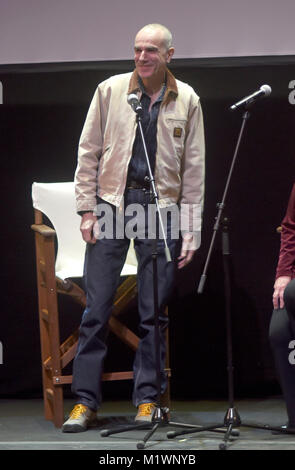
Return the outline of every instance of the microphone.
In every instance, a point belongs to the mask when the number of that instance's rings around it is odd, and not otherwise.
[[[272,90],[270,86],[265,84],[261,86],[259,90],[248,96],[244,98],[230,107],[230,110],[233,111],[240,107],[240,106],[252,104],[255,100],[261,97],[268,96],[270,95]]]
[[[131,106],[135,113],[139,114],[137,115],[142,115],[143,111],[143,109],[138,98],[136,94],[129,94],[127,98],[127,101],[130,106]]]

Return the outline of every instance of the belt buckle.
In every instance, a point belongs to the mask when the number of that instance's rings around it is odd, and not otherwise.
[[[135,181],[130,181],[130,182],[127,187],[127,189],[146,189],[142,184],[138,183]]]

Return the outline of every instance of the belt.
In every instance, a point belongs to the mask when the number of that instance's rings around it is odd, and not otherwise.
[[[138,183],[137,181],[131,180],[132,181],[128,181],[126,185],[126,189],[143,189],[148,190],[150,188],[149,183]]]

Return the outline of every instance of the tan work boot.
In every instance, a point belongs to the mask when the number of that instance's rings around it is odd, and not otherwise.
[[[62,432],[69,432],[73,433],[86,431],[90,425],[95,423],[96,419],[96,412],[93,411],[88,407],[82,404],[77,404],[73,409],[70,414],[69,419],[63,424],[62,428]]]
[[[138,406],[138,412],[135,418],[135,420],[136,422],[141,421],[151,422],[152,420],[153,414],[156,407],[156,404],[154,403],[143,403]]]

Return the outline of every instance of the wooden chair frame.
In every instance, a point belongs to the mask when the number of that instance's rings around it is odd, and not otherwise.
[[[43,223],[43,212],[34,208],[35,222],[31,227],[35,234],[36,263],[38,296],[39,319],[41,352],[43,394],[44,404],[44,415],[46,419],[52,421],[57,428],[61,427],[64,421],[63,385],[72,383],[72,375],[63,375],[63,370],[74,358],[77,346],[79,328],[74,332],[60,345],[60,318],[58,304],[58,294],[68,295],[84,309],[86,302],[85,291],[70,279],[64,281],[55,276],[55,247],[56,231]],[[127,276],[118,289],[116,294],[113,312],[109,322],[109,329],[134,351],[138,348],[139,339],[133,332],[118,320],[118,315],[125,310],[132,299],[137,295],[136,282],[136,276]],[[166,343],[167,347],[165,372],[168,378],[167,390],[162,397],[163,406],[170,408],[170,383],[171,371],[169,367],[169,346],[167,329]],[[104,373],[102,379],[106,381],[133,379],[133,371],[120,372]]]

